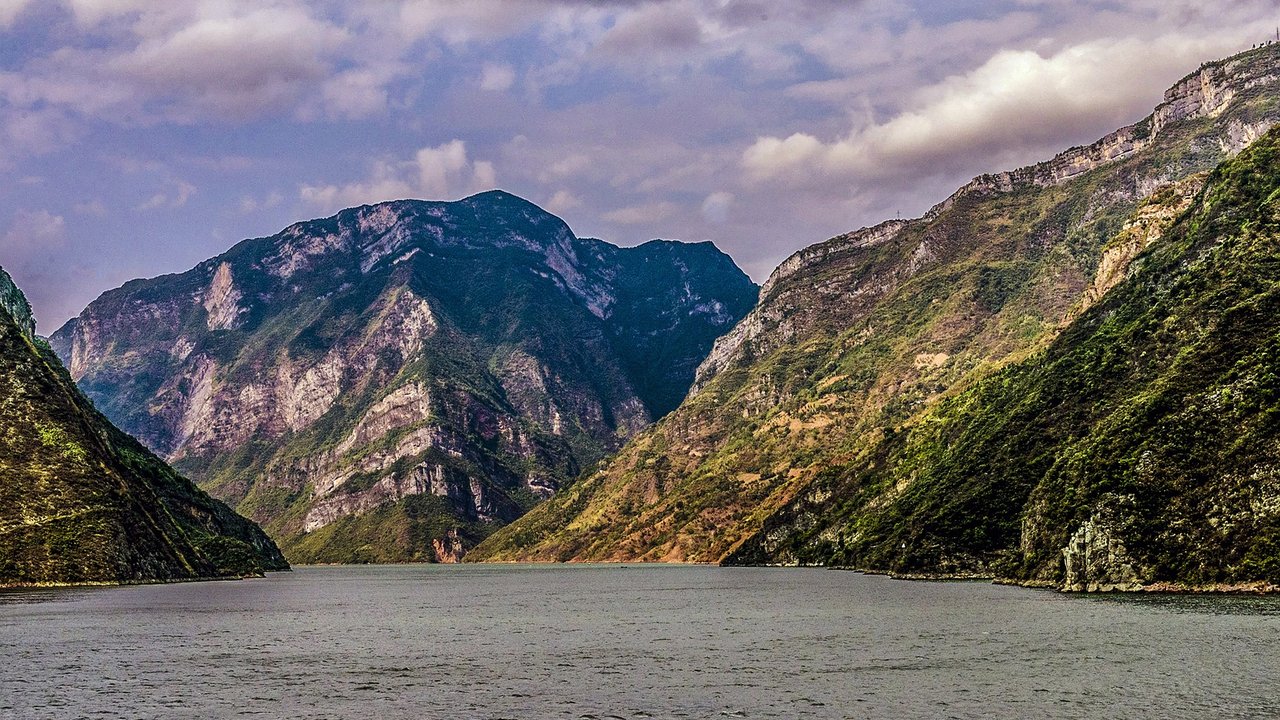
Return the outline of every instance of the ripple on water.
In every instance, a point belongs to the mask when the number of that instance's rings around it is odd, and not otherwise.
[[[706,567],[453,567],[308,568],[246,582],[0,593],[0,716],[7,718],[117,717],[464,718],[758,718],[937,717],[1080,718],[1130,713],[1134,717],[1274,717],[1280,715],[1280,674],[1274,650],[1280,640],[1280,598],[1157,596],[1066,597],[1053,593],[974,583],[918,583],[814,569],[737,569]]]

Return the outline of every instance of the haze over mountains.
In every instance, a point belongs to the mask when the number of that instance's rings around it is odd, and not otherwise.
[[[249,240],[183,274],[133,282],[107,293],[53,335],[52,342],[80,384],[108,416],[272,533],[295,562],[455,560],[495,528],[519,516],[680,402],[714,339],[730,329],[755,303],[758,288],[713,245],[655,241],[629,249],[575,236],[563,222],[524,200],[491,191],[456,203],[400,201],[351,209],[325,219],[295,224],[273,237]]]

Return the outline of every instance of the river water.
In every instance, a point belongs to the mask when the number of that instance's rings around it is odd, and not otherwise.
[[[1280,718],[1280,598],[1230,597],[1089,598],[978,583],[925,583],[817,569],[744,569],[679,566],[468,566],[311,567],[250,581],[0,593],[0,718],[324,718],[387,719],[835,718]]]

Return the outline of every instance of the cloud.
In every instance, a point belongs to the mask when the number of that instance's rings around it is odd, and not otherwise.
[[[242,196],[239,202],[239,209],[242,214],[250,214],[262,210],[271,209],[279,206],[284,200],[283,195],[276,191],[272,191],[260,200],[254,196],[248,195]]]
[[[318,82],[329,74],[328,51],[345,43],[347,33],[315,19],[300,9],[268,7],[230,16],[202,17],[172,33],[146,39],[130,52],[111,58],[107,68],[152,94],[173,99],[173,112],[185,120],[197,113],[212,113],[221,117],[242,118],[257,116],[288,106],[307,86]]]
[[[30,3],[30,0],[0,0],[0,29],[7,29],[13,26],[17,19],[23,12]]]
[[[680,207],[671,201],[661,201],[620,208],[606,213],[601,216],[607,221],[627,225],[634,225],[651,224],[665,219],[678,211]]]
[[[732,193],[721,191],[717,191],[707,196],[701,206],[701,214],[708,222],[723,224],[728,220],[729,212],[736,199]]]
[[[170,122],[194,124],[213,120],[239,122],[290,111],[303,115],[324,115],[313,107],[323,104],[333,116],[364,116],[385,106],[384,86],[391,79],[386,67],[355,62],[348,31],[312,15],[307,7],[289,2],[257,3],[229,0],[170,3],[138,2],[134,0],[68,0],[81,35],[64,39],[61,47],[45,55],[28,58],[24,66],[0,74],[0,105],[27,112],[57,111],[69,115],[130,125]],[[352,67],[336,72],[336,67],[344,57]]]
[[[67,228],[63,217],[43,209],[35,211],[21,210],[16,212],[8,229],[0,238],[0,263],[10,274],[40,314],[60,320],[78,312],[77,301],[68,297],[66,290],[92,273],[82,262],[65,262],[61,256],[67,245]]]
[[[197,188],[190,183],[182,180],[174,181],[174,187],[171,191],[154,193],[145,201],[134,208],[139,211],[148,211],[163,208],[179,208],[185,206],[188,201],[196,192]]]
[[[469,0],[462,2],[451,0],[410,0],[400,5],[395,17],[395,22],[405,36],[416,39],[434,34],[454,45],[509,35],[537,23],[548,8],[548,4],[534,0],[515,2],[508,0]]]
[[[582,200],[572,193],[563,189],[556,192],[544,205],[547,210],[554,214],[561,214],[571,210],[582,206]]]
[[[480,89],[487,91],[500,92],[505,92],[513,86],[515,79],[515,71],[510,65],[489,63],[483,66],[479,83]]]
[[[552,162],[540,176],[542,183],[577,175],[592,166],[591,158],[583,153],[576,153]]]
[[[323,100],[322,110],[327,117],[356,119],[374,115],[385,110],[388,102],[388,93],[386,87],[391,78],[391,72],[378,72],[367,69],[353,69],[339,73],[324,82],[321,92]]]
[[[155,3],[151,0],[64,0],[71,10],[76,23],[82,27],[91,28],[113,19],[138,15],[145,11],[155,11],[158,6],[168,5],[168,3]]]
[[[654,51],[675,51],[688,50],[699,45],[704,37],[704,31],[698,15],[686,4],[651,4],[621,18],[600,42],[600,47],[608,51],[626,54],[643,53]]]
[[[950,77],[916,92],[911,106],[887,120],[858,127],[844,137],[827,142],[809,133],[760,137],[742,153],[741,164],[753,181],[787,180],[800,184],[836,178],[855,178],[864,183],[876,179],[954,173],[969,169],[977,162],[1027,162],[1064,147],[1065,138],[1084,139],[1135,120],[1154,106],[1153,78],[1175,74],[1206,55],[1207,42],[1168,37],[1157,43],[1128,38],[1100,40],[1074,45],[1046,57],[1031,50],[1001,50],[972,71]]]
[[[302,185],[298,194],[305,203],[324,211],[335,211],[347,207],[413,197],[424,199],[450,199],[496,187],[496,172],[492,163],[487,161],[473,161],[469,159],[464,141],[456,139],[435,147],[426,147],[417,151],[412,159],[405,161],[379,161],[374,163],[369,179],[344,185]]]

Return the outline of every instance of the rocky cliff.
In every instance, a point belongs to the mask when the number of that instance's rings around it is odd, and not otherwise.
[[[472,546],[495,528],[517,517],[680,402],[713,340],[739,320],[756,300],[756,288],[730,259],[711,245],[655,241],[632,249],[576,237],[561,220],[514,196],[494,191],[453,203],[401,201],[346,210],[333,217],[294,225],[272,237],[249,240],[183,274],[133,282],[103,295],[51,338],[80,384],[106,414],[274,534],[293,561],[446,560],[437,549]]]
[[[472,559],[663,560],[844,564],[871,569],[964,574],[993,572],[989,557],[934,545],[929,528],[907,522],[890,537],[919,561],[899,564],[897,557],[831,549],[861,547],[864,518],[886,517],[927,471],[924,462],[891,454],[901,438],[934,422],[934,411],[1009,366],[1037,356],[1068,328],[1097,313],[1098,304],[1124,282],[1135,258],[1154,247],[1191,205],[1210,171],[1280,120],[1280,47],[1269,46],[1203,67],[1171,89],[1153,115],[1088,147],[1076,148],[1040,165],[977,178],[919,219],[884,223],[806,248],[784,262],[764,285],[758,306],[717,344],[698,372],[696,390],[677,410],[628,444],[613,460],[482,545]],[[1016,495],[979,507],[958,507],[964,496],[929,495],[933,514],[912,514],[909,521],[954,524],[957,533],[992,538],[1023,510]],[[1090,563],[1073,562],[1072,579],[1038,571],[1035,580],[1069,586],[1090,584]],[[1102,548],[1103,517],[1076,544]],[[891,469],[893,482],[862,484],[864,479]],[[992,546],[1017,542],[1017,533],[1000,535]],[[980,476],[991,468],[977,463],[966,469]]]
[[[34,334],[35,324],[24,296],[0,269],[0,587],[22,585],[138,582],[260,575],[267,570],[288,568],[279,551],[261,530],[191,484],[132,439],[113,427],[78,390],[47,344]]]

